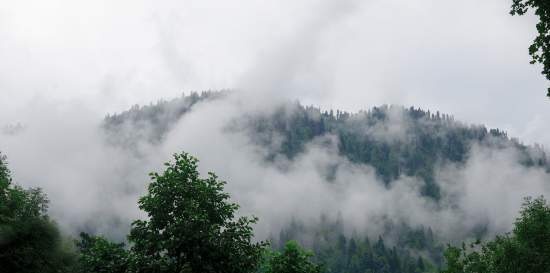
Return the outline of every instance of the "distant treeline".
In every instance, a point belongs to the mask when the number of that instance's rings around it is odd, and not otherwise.
[[[408,230],[390,248],[381,236],[374,244],[366,237],[352,236],[347,238],[341,231],[341,222],[326,222],[318,227],[311,242],[313,251],[304,250],[293,238],[304,231],[296,222],[280,232],[279,242],[254,242],[253,225],[259,220],[254,217],[237,217],[238,204],[229,202],[230,197],[224,190],[224,183],[213,172],[203,179],[197,171],[198,160],[186,153],[174,154],[173,161],[166,163],[166,169],[160,173],[152,172],[147,194],[139,199],[138,206],[148,217],[132,222],[127,244],[112,242],[101,236],[80,233],[80,239],[74,240],[62,235],[47,213],[48,198],[40,189],[23,189],[12,181],[5,157],[0,155],[0,272],[21,273],[210,273],[306,273],[341,272],[420,273],[425,272],[466,273],[517,272],[528,273],[547,272],[550,267],[550,207],[544,198],[526,199],[512,233],[498,236],[495,240],[484,243],[478,241],[461,247],[450,246],[444,251],[445,263],[440,260],[443,250],[435,240],[430,229]]]
[[[79,272],[84,273],[107,272],[214,272],[258,272],[263,273],[306,272],[381,272],[385,273],[456,272],[493,272],[489,271],[465,271],[479,265],[493,264],[492,259],[505,252],[498,252],[501,244],[513,243],[524,248],[521,238],[507,235],[487,244],[482,256],[472,256],[476,249],[445,247],[429,227],[388,226],[380,236],[367,237],[365,231],[346,235],[341,218],[333,222],[321,216],[321,223],[314,228],[303,226],[300,219],[295,219],[275,237],[269,238],[269,242],[255,242],[252,225],[259,219],[235,217],[239,205],[231,203],[221,181],[213,173],[202,179],[197,171],[197,159],[184,153],[176,155],[161,173],[152,173],[148,192],[138,203],[139,208],[149,215],[148,219],[134,221],[126,242],[116,243],[95,234],[81,234],[77,240],[62,234],[47,212],[49,200],[39,188],[24,189],[12,181],[6,158],[0,155],[0,272]],[[450,163],[465,164],[474,145],[498,150],[511,148],[519,154],[518,163],[526,166],[550,170],[544,149],[538,145],[528,146],[510,138],[501,130],[463,124],[444,114],[399,106],[383,106],[360,112],[326,111],[313,107],[305,107],[298,103],[287,103],[261,113],[239,113],[226,129],[228,133],[243,133],[253,144],[267,149],[264,160],[272,163],[282,157],[291,160],[306,152],[308,145],[335,145],[339,155],[355,163],[372,166],[386,187],[403,175],[416,177],[425,182],[420,193],[437,202],[441,197],[435,174],[435,167]],[[228,95],[230,91],[197,93],[141,107],[136,106],[125,112],[105,117],[103,126],[110,144],[136,150],[138,142],[144,141],[154,146],[160,144],[179,119],[199,104],[221,99]],[[548,207],[542,198],[526,204],[522,216],[528,215],[538,233],[545,234],[550,220]],[[528,251],[508,248],[501,251]],[[307,246],[311,251],[303,249],[300,244]]]
[[[424,183],[422,194],[436,199],[440,199],[440,189],[434,176],[435,166],[450,163],[462,164],[467,160],[473,144],[494,149],[515,148],[519,153],[519,163],[528,166],[540,167],[550,171],[550,166],[544,148],[539,145],[528,146],[523,144],[517,139],[509,137],[506,132],[498,129],[489,129],[481,125],[469,125],[456,121],[452,116],[411,107],[389,106],[374,107],[370,110],[353,113],[337,110],[326,110],[289,102],[265,113],[241,113],[232,124],[228,124],[229,131],[246,132],[251,141],[266,149],[270,149],[266,161],[273,160],[280,154],[290,159],[304,152],[306,145],[321,136],[330,135],[336,136],[339,154],[356,163],[367,164],[374,167],[381,180],[388,184],[403,175],[421,178]],[[187,96],[142,107],[136,106],[127,111],[105,117],[104,126],[111,142],[130,147],[138,141],[147,141],[151,143],[159,143],[176,122],[198,103],[207,103],[212,100],[221,99],[232,91],[213,92],[209,91]]]

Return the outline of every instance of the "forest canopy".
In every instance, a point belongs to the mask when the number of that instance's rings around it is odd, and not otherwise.
[[[550,268],[550,207],[547,202],[542,196],[535,199],[526,198],[519,216],[516,221],[512,233],[497,236],[494,240],[484,243],[478,241],[473,243],[468,246],[464,243],[461,247],[450,246],[445,252],[447,267],[442,273],[466,273],[513,272],[524,273],[549,272]]]
[[[133,222],[127,243],[115,243],[101,236],[81,233],[79,240],[70,241],[66,235],[62,235],[55,224],[47,215],[47,197],[38,189],[23,189],[13,183],[4,156],[0,157],[0,268],[5,272],[79,272],[83,273],[198,272],[318,273],[323,272],[376,272],[399,273],[440,272],[444,273],[489,272],[544,272],[549,268],[550,208],[544,198],[526,199],[512,233],[497,236],[495,240],[485,243],[476,242],[471,248],[449,246],[445,252],[446,263],[438,262],[436,256],[413,256],[409,251],[415,248],[443,253],[430,231],[419,232],[412,230],[403,238],[404,242],[390,247],[380,236],[375,244],[365,237],[338,235],[339,223],[335,223],[314,246],[314,251],[305,250],[292,238],[294,233],[300,229],[299,224],[281,233],[280,243],[255,242],[252,224],[259,220],[254,217],[235,217],[239,206],[229,201],[230,196],[224,192],[224,183],[213,172],[203,179],[197,171],[198,160],[187,153],[174,154],[173,160],[165,164],[166,169],[160,173],[153,172],[147,193],[138,202],[140,209],[147,213],[148,218]]]

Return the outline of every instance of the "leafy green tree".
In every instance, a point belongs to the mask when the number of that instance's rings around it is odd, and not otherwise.
[[[186,153],[174,154],[174,161],[165,164],[167,168],[162,174],[151,173],[152,181],[148,188],[148,193],[139,200],[139,207],[148,214],[147,220],[138,220],[133,223],[129,238],[132,254],[131,270],[135,272],[181,272],[214,273],[255,272],[266,244],[262,242],[254,243],[252,224],[256,223],[257,218],[240,217],[236,219],[235,214],[240,206],[229,201],[230,196],[223,191],[226,182],[220,181],[214,173],[209,173],[208,177],[200,178],[197,169],[197,159]]]
[[[74,263],[74,256],[71,247],[63,240],[57,227],[54,222],[50,220],[47,214],[48,200],[40,189],[24,189],[19,186],[12,184],[11,176],[6,164],[6,158],[0,154],[0,269],[4,272],[16,273],[21,272],[31,273],[36,272],[72,272]]]
[[[80,242],[77,242],[77,246],[80,253],[79,258],[79,271],[83,273],[123,273],[127,272],[130,257],[128,252],[124,247],[124,243],[117,244],[109,241],[102,237],[96,236],[91,236],[85,233],[80,233]]]
[[[535,15],[539,16],[539,21],[536,26],[539,35],[534,40],[532,44],[529,48],[529,53],[532,57],[531,64],[538,63],[543,64],[543,69],[542,74],[545,75],[548,80],[550,80],[550,1],[546,0],[513,0],[512,8],[510,13],[513,15],[523,15],[530,9],[534,9]],[[547,94],[550,98],[550,87]]]
[[[267,273],[319,273],[322,271],[320,266],[311,261],[313,254],[314,253],[304,250],[296,241],[292,240],[286,243],[284,248],[282,252],[277,252],[273,253],[268,262],[267,269],[264,271]]]
[[[516,220],[514,231],[510,234],[495,237],[496,239],[487,243],[476,242],[467,247],[464,243],[461,248],[451,246],[446,250],[445,255],[447,262],[447,268],[443,273],[498,273],[502,272],[513,273],[521,273],[550,272],[550,208],[546,201],[543,197],[534,199],[527,198],[520,213],[520,217]]]

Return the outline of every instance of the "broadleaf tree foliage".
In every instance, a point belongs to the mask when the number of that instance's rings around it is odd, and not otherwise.
[[[147,220],[138,220],[133,223],[129,238],[132,245],[131,252],[134,272],[193,272],[211,273],[254,272],[262,254],[265,242],[253,242],[253,230],[251,225],[257,222],[257,218],[235,217],[239,206],[229,201],[230,196],[223,191],[226,182],[222,181],[213,173],[209,173],[207,178],[201,178],[197,169],[197,159],[186,153],[174,154],[174,161],[166,164],[166,169],[162,174],[151,173],[152,181],[148,188],[148,193],[139,200],[139,207],[148,214]]]
[[[13,273],[24,272],[28,273],[39,272],[43,273],[56,272],[72,272],[75,256],[69,245],[65,243],[55,223],[49,219],[47,214],[48,200],[46,196],[39,188],[25,189],[12,183],[11,175],[6,163],[6,157],[0,154],[0,271]]]
[[[498,236],[492,241],[486,243],[476,242],[467,246],[464,243],[461,248],[451,246],[446,250],[445,255],[447,262],[447,269],[442,273],[499,273],[503,272],[510,273],[540,273],[550,272],[550,207],[542,196],[535,199],[528,198],[524,204],[519,217],[515,222],[515,226],[512,233]]]
[[[80,233],[80,240],[76,243],[79,253],[79,258],[78,263],[80,272],[85,273],[93,273],[97,272],[106,273],[123,273],[128,272],[129,268],[130,256],[123,243],[113,243],[100,236],[92,236],[85,233]]]
[[[531,64],[540,63],[543,67],[542,74],[550,81],[550,1],[546,0],[513,0],[512,8],[510,13],[513,15],[523,15],[531,9],[534,10],[534,14],[539,17],[539,21],[536,26],[538,34],[529,48],[529,53],[532,57]],[[547,94],[550,98],[550,87]]]
[[[269,250],[264,243],[254,243],[252,226],[258,219],[236,217],[238,208],[224,191],[225,183],[212,174],[202,178],[197,170],[198,160],[186,153],[176,154],[161,173],[153,173],[148,193],[139,200],[139,207],[147,214],[146,218],[133,222],[127,244],[114,243],[101,236],[83,234],[73,249],[63,240],[54,224],[46,215],[47,199],[39,189],[26,190],[12,183],[4,158],[0,162],[0,272],[117,272],[288,272],[289,268],[279,264],[300,261],[307,262],[294,268],[309,270],[320,269],[314,263],[322,264],[325,272],[342,273],[359,273],[370,272],[403,273],[438,272],[443,263],[443,248],[438,238],[429,227],[414,227],[388,222],[377,240],[371,240],[362,233],[352,235],[344,233],[341,220],[334,222],[321,219],[320,225],[307,229],[299,223],[304,219],[297,219],[281,230],[278,240],[270,238],[275,252]],[[473,143],[492,149],[514,148],[519,152],[518,164],[550,171],[550,165],[542,148],[523,145],[499,130],[489,130],[482,126],[469,126],[456,122],[450,116],[412,108],[396,108],[385,106],[354,114],[338,111],[334,113],[295,104],[268,115],[252,116],[236,122],[230,130],[243,130],[249,133],[252,143],[271,148],[265,158],[267,164],[280,154],[290,159],[304,152],[307,144],[324,135],[335,135],[339,153],[355,163],[371,165],[384,183],[392,183],[401,175],[414,176],[426,181],[422,193],[428,198],[440,199],[434,175],[435,165],[449,163],[464,164]],[[474,263],[465,271],[465,256],[470,262],[485,254],[459,248],[450,248],[447,252],[448,272],[484,272],[481,262]],[[380,140],[378,136],[363,133],[390,125],[396,116],[406,124],[403,137],[390,141]],[[542,229],[544,216],[524,224],[526,238],[533,237],[538,242],[544,242],[544,237],[533,236]],[[287,251],[288,240],[295,240],[311,248],[314,255],[306,260],[288,257],[303,250],[297,245]],[[513,247],[516,241],[508,239],[515,235],[503,235],[485,246],[489,250],[491,245]],[[33,232],[24,234],[19,227],[31,222],[48,223],[54,237],[38,225],[31,225]],[[138,115],[139,109],[127,115],[137,118],[136,124],[149,120],[150,114]],[[163,113],[161,105],[147,107],[151,113]],[[162,114],[154,114],[151,122],[162,122]],[[277,145],[270,145],[279,135],[284,140]],[[530,260],[532,264],[544,264],[544,259]],[[15,238],[23,238],[16,243],[6,244]],[[176,107],[176,117],[185,112]],[[536,252],[532,257],[547,257]],[[327,171],[327,181],[331,180],[331,173]],[[112,117],[124,124],[125,119]],[[26,217],[14,217],[15,212]],[[533,243],[528,249],[537,249]]]
[[[284,249],[280,252],[277,251],[267,254],[266,265],[262,268],[263,273],[322,273],[322,267],[312,261],[313,253],[302,248],[297,241],[291,240],[285,244]]]

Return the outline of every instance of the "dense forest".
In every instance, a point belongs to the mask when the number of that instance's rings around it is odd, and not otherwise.
[[[438,112],[433,112],[412,107],[388,106],[375,107],[369,110],[352,113],[303,106],[296,102],[287,102],[269,111],[239,114],[226,128],[228,132],[244,133],[252,144],[268,149],[264,159],[267,164],[273,163],[282,157],[290,161],[305,151],[307,145],[324,136],[331,136],[336,140],[339,154],[352,162],[373,167],[380,180],[388,187],[402,176],[415,177],[425,182],[420,194],[437,201],[441,198],[438,182],[434,173],[437,166],[448,164],[464,164],[467,160],[472,147],[476,145],[496,150],[503,149],[513,149],[519,153],[517,164],[550,171],[544,148],[538,145],[530,146],[522,144],[518,139],[510,138],[504,131],[479,125],[468,125],[455,120],[452,116]],[[314,261],[322,265],[329,272],[434,272],[445,266],[443,254],[447,242],[433,233],[430,227],[412,227],[399,223],[387,222],[384,234],[370,238],[358,234],[350,235],[343,232],[342,222],[324,219],[314,228],[303,224],[300,219],[295,219],[277,235],[268,239],[274,249],[283,249],[286,242],[295,240],[311,249]],[[176,122],[195,107],[229,95],[230,91],[218,92],[208,91],[141,107],[137,106],[127,111],[106,117],[104,126],[109,139],[124,139],[124,143],[111,141],[112,145],[121,145],[128,148],[140,141],[147,141],[153,144],[160,143]],[[471,237],[482,238],[485,229],[481,226]],[[152,126],[157,129],[151,131],[140,130]],[[326,175],[330,181],[331,170]]]
[[[502,130],[464,123],[447,114],[411,106],[383,105],[356,112],[320,108],[290,101],[272,101],[262,107],[249,107],[260,99],[234,96],[234,90],[201,92],[131,108],[120,113],[110,114],[76,136],[74,146],[91,146],[68,157],[65,152],[72,149],[51,131],[69,135],[83,119],[65,114],[29,125],[18,122],[1,127],[0,168],[0,273],[550,273],[550,204],[541,193],[549,194],[550,165],[544,147],[537,144],[527,145]],[[319,18],[268,5],[265,13],[241,2],[235,10],[215,4],[217,13],[210,13],[208,5],[185,5],[185,16],[174,7],[144,5],[151,13],[141,11],[139,2],[130,13],[125,5],[86,6],[54,5],[39,7],[39,14],[17,5],[6,5],[6,28],[1,29],[8,73],[0,82],[10,96],[1,107],[18,109],[19,92],[36,102],[24,105],[42,114],[51,109],[38,107],[45,98],[28,90],[45,90],[53,94],[100,89],[101,96],[115,102],[120,89],[150,87],[144,75],[169,87],[172,76],[193,86],[213,79],[193,76],[205,67],[212,78],[234,78],[236,74],[222,74],[213,67],[239,71],[248,64],[237,48],[259,55],[254,73],[244,73],[244,85],[297,93],[326,84],[339,91],[338,86],[388,89],[387,79],[365,85],[362,75],[407,81],[406,92],[419,88],[410,68],[432,75],[434,67],[443,73],[422,80],[421,87],[430,90],[430,83],[456,93],[456,80],[472,83],[474,93],[492,86],[504,95],[511,90],[529,91],[534,86],[522,71],[505,66],[516,58],[508,51],[515,46],[507,36],[524,44],[518,32],[497,17],[486,17],[508,29],[499,29],[475,18],[482,6],[462,10],[456,6],[415,3],[416,10],[390,8],[388,18],[378,5],[368,17],[376,19],[369,24],[359,20],[360,5],[336,1],[337,5],[304,9]],[[550,0],[513,0],[508,13],[537,20],[528,53],[546,79],[550,81]],[[304,22],[276,18],[272,23],[295,31],[288,35],[271,25],[266,32],[264,20],[247,16],[254,13],[262,17],[286,13]],[[30,132],[35,137],[15,142],[35,126],[46,126],[48,133]],[[358,51],[370,46],[378,56],[380,44],[387,48],[376,58]],[[247,21],[232,20],[226,29],[223,13],[238,19],[244,9]],[[207,165],[186,150],[195,146],[210,146],[198,151]],[[446,47],[432,41],[455,39],[456,47]],[[64,123],[71,118],[78,121],[66,127],[55,127],[50,123]],[[204,171],[212,157],[219,159],[215,169]],[[384,72],[378,75],[370,68],[358,70],[361,62]],[[249,36],[257,27],[250,24],[255,18],[262,35]],[[193,140],[185,149],[172,149],[189,138]],[[200,50],[180,43],[199,40]],[[427,16],[454,24],[440,24],[421,18]],[[254,216],[266,209],[280,215]],[[132,214],[126,200],[132,200],[138,214]],[[223,55],[231,55],[232,66],[225,66]],[[160,52],[163,60],[142,58]],[[200,131],[197,135],[183,134],[177,130]],[[383,45],[385,36],[391,36],[392,46]],[[215,124],[214,129],[200,130],[204,124]],[[351,56],[334,54],[335,50],[351,52]],[[209,40],[209,28],[215,29],[213,42]],[[217,51],[212,42],[231,51]],[[200,55],[200,65],[192,60],[191,55]],[[342,69],[333,57],[353,70]],[[524,203],[511,204],[521,194]],[[463,73],[470,69],[482,79]],[[503,77],[517,78],[517,82],[502,81]],[[298,211],[297,207],[316,207],[312,210]],[[335,27],[345,17],[344,29]],[[411,93],[415,102],[427,102]],[[81,218],[67,225],[66,218]],[[38,150],[45,154],[32,161]],[[77,75],[67,69],[78,66]],[[328,29],[339,36],[325,35]],[[421,26],[408,24],[417,19]],[[450,12],[467,16],[451,17]],[[10,150],[9,145],[25,147]],[[139,21],[128,14],[139,14]],[[69,158],[58,162],[56,156]]]
[[[290,101],[270,101],[266,104],[253,95],[235,96],[234,90],[201,92],[132,108],[94,121],[92,126],[77,112],[0,126],[0,174],[0,273],[550,273],[550,204],[542,194],[550,194],[550,166],[544,146],[524,143],[503,131],[456,121],[454,116],[413,106],[383,105],[355,112],[321,108]],[[170,88],[185,81],[185,86],[221,86],[221,82],[257,88],[261,96],[276,91],[301,93],[322,86],[321,92],[401,89],[417,103],[431,101],[417,97],[417,89],[477,92],[493,88],[489,103],[507,92],[520,90],[527,95],[507,98],[524,100],[531,107],[528,93],[535,85],[523,70],[516,68],[510,49],[525,42],[522,34],[492,13],[478,22],[475,14],[498,8],[497,2],[462,9],[454,4],[414,3],[415,11],[402,3],[362,8],[357,1],[332,1],[338,4],[293,8],[288,3],[259,9],[244,2],[237,5],[176,5],[137,3],[129,13],[127,5],[38,5],[38,13],[23,5],[5,4],[0,32],[7,46],[2,46],[6,76],[0,78],[0,86],[8,94],[0,108],[10,115],[6,121],[25,116],[20,106],[47,116],[59,97],[84,107],[69,93],[99,92],[100,102],[113,103],[128,94],[137,96],[150,86]],[[512,0],[509,13],[535,20],[536,35],[528,48],[530,63],[538,66],[546,79],[550,80],[550,0]],[[373,21],[361,21],[359,10],[366,10]],[[452,48],[433,41],[452,41]],[[511,199],[524,196],[521,206]],[[204,164],[187,149],[200,154]],[[50,95],[44,97],[36,90],[46,90]],[[397,78],[407,85],[394,85]],[[67,218],[81,218],[67,224]]]
[[[267,113],[243,113],[229,126],[228,131],[246,132],[252,142],[259,146],[271,149],[266,157],[267,162],[281,155],[291,159],[304,151],[304,147],[318,137],[329,135],[337,136],[339,153],[353,162],[370,165],[375,168],[378,175],[387,185],[402,175],[420,177],[425,183],[423,194],[437,200],[440,196],[439,189],[434,177],[434,170],[437,164],[456,163],[465,163],[472,145],[479,145],[495,149],[516,148],[520,153],[520,163],[526,166],[540,167],[550,171],[550,167],[544,149],[540,145],[528,146],[520,143],[518,139],[508,137],[507,133],[498,129],[489,129],[481,125],[469,125],[456,121],[450,115],[412,107],[392,106],[385,105],[356,113],[350,113],[338,110],[324,110],[314,107],[306,107],[297,102],[288,102]],[[229,91],[217,92],[208,91],[200,94],[196,93],[176,99],[142,107],[136,106],[127,111],[106,117],[104,125],[111,141],[120,145],[130,145],[140,140],[144,140],[154,143],[160,142],[178,119],[199,103],[226,96]],[[155,128],[153,131],[144,128]]]
[[[347,236],[343,231],[342,220],[331,222],[324,220],[313,230],[307,230],[307,227],[296,221],[291,222],[289,226],[281,231],[277,239],[271,238],[271,246],[275,248],[282,248],[288,240],[297,240],[310,247],[315,255],[313,260],[323,265],[328,272],[410,272],[436,272],[443,264],[443,255],[444,245],[439,242],[430,228],[411,229],[406,227],[399,227],[396,242],[386,243],[384,238],[395,238],[388,234],[372,238],[357,233]],[[393,228],[388,226],[387,233]]]
[[[152,172],[147,194],[139,199],[137,206],[149,216],[142,220],[135,220],[128,236],[128,245],[112,242],[103,237],[81,233],[79,240],[71,239],[61,234],[55,223],[49,219],[47,212],[48,197],[38,189],[24,189],[13,183],[4,155],[0,159],[0,272],[7,272],[178,272],[250,272],[283,273],[358,272],[482,272],[547,272],[549,258],[548,247],[550,235],[550,207],[543,198],[527,199],[511,235],[506,234],[482,245],[481,249],[473,247],[483,243],[475,241],[471,249],[449,246],[445,251],[445,263],[435,266],[419,252],[409,253],[414,247],[436,253],[443,250],[434,245],[434,238],[430,230],[412,231],[391,247],[386,245],[382,236],[371,243],[368,237],[353,235],[350,239],[338,231],[341,223],[327,223],[319,228],[313,241],[313,252],[303,249],[292,237],[301,230],[299,224],[294,224],[288,229],[282,230],[278,242],[254,242],[252,225],[259,220],[255,217],[237,217],[238,204],[229,202],[230,196],[223,191],[226,182],[219,180],[214,173],[201,178],[197,170],[198,160],[186,153],[175,154],[173,160],[165,164],[166,168],[162,173]],[[407,252],[402,246],[411,246]]]
[[[0,157],[0,261],[2,272],[268,272],[354,272],[412,273],[431,272],[465,272],[478,265],[488,266],[500,251],[501,244],[507,244],[506,251],[528,251],[514,235],[505,235],[483,245],[481,254],[476,254],[477,248],[457,248],[433,232],[430,226],[409,226],[405,223],[386,221],[383,232],[372,238],[363,230],[344,232],[344,220],[339,217],[334,220],[321,215],[318,225],[305,225],[301,219],[294,219],[278,233],[260,242],[254,235],[253,225],[262,220],[255,217],[237,217],[238,204],[230,202],[222,181],[213,173],[204,178],[197,172],[198,160],[187,153],[181,153],[165,164],[166,170],[152,173],[147,193],[138,200],[138,207],[149,217],[132,221],[127,240],[115,243],[103,235],[82,233],[76,238],[62,232],[48,215],[48,197],[38,188],[24,189],[12,181],[6,157]],[[266,148],[263,158],[265,164],[276,164],[281,158],[292,161],[306,151],[308,145],[326,137],[335,142],[339,155],[356,164],[372,166],[381,184],[388,188],[402,176],[414,177],[424,182],[419,195],[436,202],[443,201],[434,172],[437,166],[448,164],[465,164],[474,145],[496,150],[512,148],[519,153],[517,164],[549,172],[550,168],[543,147],[525,145],[500,130],[465,124],[454,120],[452,116],[411,107],[383,106],[356,113],[321,109],[288,102],[265,112],[241,113],[226,126],[227,133],[243,133],[253,145]],[[139,150],[139,142],[146,142],[153,146],[161,144],[180,119],[198,107],[231,95],[230,91],[197,93],[145,106],[136,106],[122,113],[106,116],[102,126],[107,144],[130,151]],[[548,206],[543,198],[524,206],[522,217],[528,220],[528,212],[533,209],[538,213],[534,220],[541,233],[548,234]],[[483,238],[485,234],[482,225],[478,232],[471,234],[471,238]],[[326,178],[329,183],[337,165],[326,171]],[[512,243],[523,247],[519,250],[507,246]],[[546,255],[543,249],[532,255]]]
[[[435,272],[436,268],[421,257],[386,246],[381,236],[372,245],[367,237],[346,239],[345,235],[335,233],[329,230],[316,239],[314,253],[304,250],[291,236],[300,229],[293,225],[287,230],[281,231],[280,242],[253,242],[252,226],[258,219],[254,217],[235,217],[239,206],[228,201],[229,195],[223,191],[225,182],[220,180],[211,172],[207,178],[200,178],[197,169],[198,160],[187,154],[175,154],[173,161],[166,163],[167,169],[161,173],[152,173],[148,193],[139,200],[138,205],[149,217],[145,220],[134,220],[128,239],[129,244],[112,242],[104,237],[81,233],[79,239],[71,239],[61,234],[55,223],[49,219],[47,212],[48,197],[38,189],[24,189],[13,183],[4,157],[0,157],[0,236],[0,258],[1,272],[226,272],[302,272],[306,273],[323,272],[364,272],[368,270],[375,272]],[[426,238],[423,234],[411,238],[423,238],[422,244],[433,241],[432,237]],[[337,230],[339,223],[328,224],[324,226]]]

